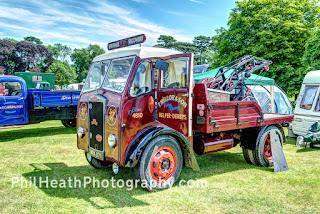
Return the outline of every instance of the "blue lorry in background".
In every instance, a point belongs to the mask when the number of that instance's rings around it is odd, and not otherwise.
[[[53,91],[49,89],[28,89],[25,81],[21,77],[1,75],[0,78],[0,126],[18,125],[22,125],[41,122],[47,120],[61,120],[63,125],[66,127],[76,127],[76,115],[77,107],[80,91]]]

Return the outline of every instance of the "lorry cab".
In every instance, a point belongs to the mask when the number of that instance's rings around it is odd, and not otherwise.
[[[191,142],[192,132],[191,114],[192,110],[190,89],[192,84],[191,73],[192,64],[191,55],[167,49],[148,47],[140,47],[138,48],[127,48],[111,51],[94,59],[91,66],[79,100],[78,109],[78,148],[85,150],[87,155],[96,159],[106,162],[111,161],[123,166],[127,164],[131,166],[135,163],[129,161],[131,153],[146,135],[156,133],[158,129],[173,132],[183,140]]]
[[[36,89],[46,89],[50,90],[51,88],[50,83],[45,81],[41,81],[43,82],[37,82],[35,88]]]
[[[320,120],[320,70],[316,71],[312,71],[306,74],[305,78],[304,78],[296,104],[294,112],[294,120],[292,123],[292,130],[294,134],[299,135],[303,135],[307,134],[309,129],[311,125]]]
[[[25,81],[21,77],[7,76],[0,76],[0,125],[14,125],[25,124],[29,122],[28,118],[27,105],[27,89]]]

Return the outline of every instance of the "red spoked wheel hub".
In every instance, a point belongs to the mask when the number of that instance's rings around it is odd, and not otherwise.
[[[177,163],[177,159],[175,151],[170,147],[166,146],[165,146],[158,148],[152,156],[151,158],[150,167],[150,171],[153,179],[160,183],[164,182],[173,176],[176,170]]]
[[[263,150],[265,158],[270,161],[272,160],[272,156],[271,145],[270,134],[269,134],[265,141],[264,146],[264,152]]]

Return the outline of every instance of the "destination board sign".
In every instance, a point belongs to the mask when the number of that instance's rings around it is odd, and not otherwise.
[[[146,41],[146,36],[143,34],[138,35],[113,42],[108,43],[108,50],[112,50],[116,49],[130,46],[143,43]]]

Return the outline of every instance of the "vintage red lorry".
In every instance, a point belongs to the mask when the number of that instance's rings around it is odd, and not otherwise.
[[[121,48],[96,57],[93,61],[78,103],[77,126],[77,143],[78,149],[84,150],[87,161],[95,168],[102,169],[112,165],[116,174],[120,165],[134,168],[136,179],[147,182],[147,188],[155,183],[154,189],[166,189],[178,179],[183,166],[190,167],[195,170],[199,170],[195,154],[200,155],[229,149],[239,144],[243,149],[243,154],[246,161],[251,164],[267,167],[272,165],[272,156],[270,140],[270,133],[273,129],[283,144],[285,139],[284,132],[282,127],[292,121],[293,115],[263,114],[259,105],[253,101],[231,101],[232,93],[207,88],[207,83],[193,83],[193,54],[179,52],[167,49],[151,47],[139,47],[135,48]]]

